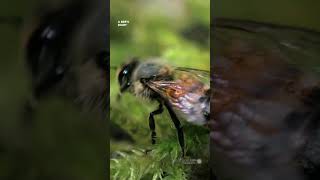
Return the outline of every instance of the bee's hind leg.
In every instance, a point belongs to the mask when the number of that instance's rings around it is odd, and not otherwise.
[[[159,102],[159,104],[158,109],[157,109],[154,111],[150,113],[149,118],[149,125],[151,132],[151,140],[152,144],[155,144],[156,140],[155,142],[156,137],[155,124],[154,115],[161,114],[163,111],[163,106],[161,102]]]
[[[180,146],[182,150],[182,156],[183,158],[185,153],[184,150],[184,135],[182,126],[178,118],[173,110],[169,104],[165,103],[166,108],[167,108],[171,118],[177,130],[178,138]]]

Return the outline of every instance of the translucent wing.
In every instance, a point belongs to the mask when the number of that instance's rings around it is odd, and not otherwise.
[[[177,67],[176,69],[175,67],[175,72],[176,74],[181,73],[186,73],[191,74],[200,81],[208,85],[209,87],[210,85],[210,72],[205,70],[201,70],[192,68],[181,67]]]
[[[315,97],[318,93],[320,88],[320,33],[313,31],[300,28],[290,27],[271,24],[229,19],[215,19],[212,29],[212,45],[213,68],[211,69],[213,82],[213,114],[218,113],[230,108],[235,104],[247,101],[257,100],[265,102],[284,105],[291,110],[301,106],[318,103]],[[285,110],[280,108],[275,108],[272,115],[282,114]]]
[[[291,27],[264,23],[260,23],[249,21],[226,19],[219,18],[214,20],[214,25],[212,29],[214,51],[217,53],[227,46],[233,45],[233,49],[229,49],[229,53],[230,51],[246,54],[251,53],[255,51],[255,54],[260,53],[260,55],[267,53],[272,53],[275,55],[291,64],[297,65],[301,68],[307,68],[306,70],[320,73],[320,66],[319,62],[320,54],[320,33],[318,32],[301,28]]]
[[[174,71],[174,79],[169,81],[163,80],[152,80],[147,82],[147,86],[156,92],[164,99],[174,108],[176,112],[182,116],[188,121],[198,125],[204,124],[207,120],[209,116],[209,112],[210,106],[209,104],[210,100],[209,95],[210,95],[209,91],[210,87],[207,82],[202,81],[205,79],[209,79],[209,74],[204,71],[193,69],[188,69],[180,68]],[[202,74],[197,73],[202,71]]]

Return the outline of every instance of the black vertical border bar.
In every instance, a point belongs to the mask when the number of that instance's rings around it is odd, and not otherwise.
[[[213,104],[212,102],[214,97],[213,94],[214,90],[213,92],[214,85],[213,84],[213,80],[214,74],[213,76],[214,57],[212,53],[213,53],[213,41],[214,33],[213,35],[214,21],[214,1],[216,0],[210,0],[210,26],[209,30],[210,32],[209,36],[210,40],[210,88],[211,92],[210,99],[210,120],[208,121],[213,121],[214,117],[213,112]],[[209,158],[210,174],[210,178],[211,180],[215,180],[217,179],[214,173],[213,160],[213,153],[212,149],[213,145],[209,134]],[[210,135],[211,133],[211,128],[210,130]]]
[[[106,104],[107,104],[107,108],[106,123],[106,146],[104,146],[106,149],[106,155],[104,156],[106,164],[106,179],[110,179],[110,122],[109,124],[110,120],[110,0],[102,0],[100,1],[105,1],[106,11],[106,32],[107,50],[109,54],[108,60],[107,65],[108,63],[108,70],[106,71],[107,83],[108,87],[107,96],[108,96]]]

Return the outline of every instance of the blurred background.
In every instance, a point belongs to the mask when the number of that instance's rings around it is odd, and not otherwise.
[[[239,1],[241,0],[215,0],[212,4],[212,10],[211,12],[214,17],[220,17],[240,19],[251,20],[262,22],[266,22],[284,25],[288,25],[292,26],[308,28],[309,29],[320,30],[320,22],[318,21],[319,13],[320,2],[312,0],[281,0],[279,1],[275,0],[265,1],[245,0]]]
[[[205,70],[209,70],[210,65],[209,44],[210,0],[164,0],[134,0],[136,1],[127,0],[123,1],[111,0],[110,5],[111,12],[110,29],[110,66],[119,68],[133,57],[137,57],[143,61],[153,57],[158,57],[170,64],[174,66],[187,67]],[[202,163],[189,165],[179,161],[181,151],[173,124],[166,110],[160,115],[155,116],[157,136],[157,145],[151,146],[150,133],[148,122],[149,113],[156,109],[158,104],[154,102],[146,101],[142,100],[127,93],[123,94],[121,99],[116,99],[119,92],[119,87],[116,75],[116,69],[110,70],[110,113],[111,121],[125,130],[129,136],[126,140],[111,139],[111,179],[207,179],[209,175],[207,160],[208,160],[208,129],[195,126],[185,123],[182,119],[180,120],[184,125],[187,156],[192,159],[202,159]],[[118,27],[118,21],[128,21],[127,26],[122,27]],[[153,149],[150,154],[146,155],[142,152],[147,149]]]
[[[237,0],[225,0],[221,1],[217,0],[213,3],[211,3],[211,19],[213,24],[215,18],[226,18],[238,20],[254,21],[261,23],[269,23],[289,27],[301,28],[306,30],[320,32],[320,21],[318,21],[319,14],[318,10],[320,6],[320,2],[309,0],[304,1],[298,0],[284,0],[276,1],[278,0],[265,1],[245,0],[241,1]],[[290,56],[289,63],[298,64],[299,68],[306,67],[306,71],[315,71],[320,72],[319,65],[318,51],[319,49],[317,42],[318,37],[312,38],[313,34],[309,33],[307,40],[303,41],[303,37],[299,37],[299,35],[293,35],[288,32],[270,32],[265,33],[280,41],[281,38],[286,39],[290,39],[299,43],[298,46],[305,47],[305,52],[302,53],[303,49],[289,52],[286,55]],[[299,34],[303,36],[303,33]]]
[[[23,179],[27,180],[44,179],[69,179],[81,180],[106,179],[108,172],[107,158],[108,150],[106,121],[97,110],[83,111],[82,105],[75,100],[77,95],[67,95],[60,92],[71,89],[75,92],[82,87],[78,82],[76,87],[72,82],[79,81],[83,82],[78,70],[84,58],[89,52],[84,56],[84,49],[89,49],[100,42],[90,44],[78,34],[86,34],[90,28],[107,29],[107,20],[100,21],[101,26],[88,25],[86,18],[77,17],[79,22],[82,26],[77,32],[65,38],[64,44],[68,44],[73,40],[82,39],[83,46],[73,48],[65,47],[66,51],[62,56],[78,55],[78,61],[74,58],[68,58],[74,66],[73,71],[64,77],[72,77],[76,80],[67,82],[64,86],[57,85],[39,99],[34,97],[33,90],[34,81],[26,60],[26,45],[33,31],[43,23],[43,17],[65,7],[70,1],[61,0],[57,1],[5,1],[0,2],[0,34],[1,38],[0,49],[1,58],[0,65],[0,179],[7,180]],[[41,72],[45,72],[52,59],[44,51],[44,63],[39,67]],[[98,10],[103,16],[107,19],[107,10]],[[107,43],[106,35],[102,38],[100,33],[95,33],[103,41]],[[100,48],[91,48],[91,54],[95,54]],[[102,7],[106,7],[106,1],[101,1]],[[55,18],[59,22],[65,19]],[[71,32],[73,29],[64,29]],[[61,31],[64,27],[58,27]],[[72,3],[81,2],[76,0]],[[100,72],[97,67],[95,71]],[[105,44],[104,48],[109,49]],[[83,72],[86,76],[89,73]]]

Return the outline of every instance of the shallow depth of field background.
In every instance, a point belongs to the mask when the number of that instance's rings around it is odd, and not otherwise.
[[[252,21],[282,25],[290,27],[295,27],[320,32],[320,21],[318,20],[320,15],[319,11],[320,3],[319,1],[307,0],[303,1],[299,0],[283,0],[279,1],[275,0],[267,1],[243,0],[242,1],[236,0],[225,0],[221,1],[217,0],[211,3],[211,9],[212,23],[214,23],[214,18],[227,18]],[[319,37],[310,38],[314,42],[300,42],[304,49],[298,50],[286,55],[289,57],[288,62],[298,66],[298,68],[308,72],[311,72],[320,77],[320,68]],[[283,34],[285,38],[288,34]],[[281,35],[277,34],[280,38]]]
[[[187,0],[165,1],[161,0],[151,1],[146,0],[124,1],[111,0],[111,4],[110,41],[111,66],[115,67],[119,67],[133,57],[138,57],[142,59],[146,59],[152,57],[159,57],[164,59],[169,63],[175,66],[186,67],[208,70],[210,66],[209,43],[210,0],[199,1]],[[165,177],[169,179],[182,179],[194,177],[205,178],[209,176],[206,162],[208,158],[208,130],[202,127],[199,127],[184,123],[184,120],[180,119],[184,126],[187,155],[191,158],[202,158],[202,165],[185,165],[179,161],[181,152],[176,135],[176,131],[170,118],[166,110],[160,115],[155,116],[157,137],[157,146],[151,146],[150,133],[148,122],[149,113],[156,109],[158,105],[157,103],[141,100],[126,92],[119,101],[116,97],[119,91],[116,74],[116,70],[110,70],[110,95],[111,111],[110,113],[111,121],[117,124],[125,130],[132,138],[133,142],[111,140],[111,179],[138,179],[142,178],[147,179]],[[118,27],[117,23],[122,20],[128,20],[130,23],[125,27]],[[147,155],[143,155],[142,150],[153,148],[156,149]],[[191,169],[197,169],[195,172],[191,173]]]
[[[25,105],[31,99],[31,78],[26,66],[24,56],[23,41],[27,39],[24,23],[28,23],[35,7],[37,7],[37,0],[25,1],[14,0],[12,1],[1,1],[0,6],[0,53],[1,57],[0,64],[0,173],[0,179],[24,180],[47,179],[75,180],[101,179],[105,179],[107,169],[106,160],[104,159],[106,152],[105,144],[106,140],[106,127],[101,124],[95,123],[98,118],[95,113],[81,113],[72,101],[59,96],[51,96],[37,103],[37,108],[32,117],[32,121],[27,121]],[[3,21],[7,18],[14,21]]]
[[[315,30],[320,31],[319,11],[320,3],[319,1],[311,0],[271,0],[267,1],[245,0],[215,0],[212,4],[213,6],[212,10],[212,14],[216,17],[226,17],[231,18],[251,20],[263,22],[267,22],[285,25],[295,26],[302,27]]]

